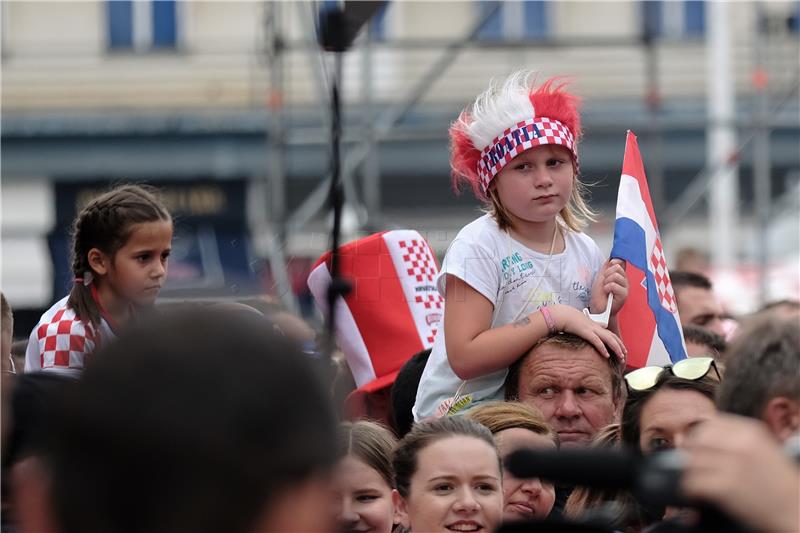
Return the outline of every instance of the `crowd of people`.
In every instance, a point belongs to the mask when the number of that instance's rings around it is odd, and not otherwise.
[[[623,261],[605,258],[582,229],[593,219],[579,179],[578,144],[581,132],[577,98],[555,79],[537,85],[530,72],[520,72],[486,89],[451,127],[451,162],[456,183],[466,183],[487,206],[487,213],[465,227],[449,247],[436,282],[445,300],[443,323],[431,348],[407,357],[374,419],[342,420],[342,398],[355,387],[341,358],[308,348],[315,330],[266,300],[159,306],[156,298],[167,277],[173,222],[154,189],[136,185],[119,186],[87,203],[73,226],[73,290],[44,314],[24,345],[24,366],[13,363],[13,311],[2,297],[2,528],[23,533],[325,531],[395,533],[506,531],[800,531],[800,301],[776,301],[749,317],[729,317],[718,303],[710,281],[701,272],[670,272],[688,355],[665,366],[632,367],[617,323],[629,289]],[[581,467],[530,476],[517,469],[521,450],[548,459],[567,453]],[[672,482],[658,485],[661,474]]]

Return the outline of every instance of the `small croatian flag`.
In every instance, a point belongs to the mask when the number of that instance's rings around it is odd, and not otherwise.
[[[629,291],[625,304],[617,315],[621,336],[628,350],[628,366],[634,368],[651,365],[663,366],[687,357],[683,336],[674,293],[669,277],[666,260],[652,204],[644,168],[636,137],[632,132],[628,130],[625,152],[617,202],[613,247],[610,256],[625,260]]]

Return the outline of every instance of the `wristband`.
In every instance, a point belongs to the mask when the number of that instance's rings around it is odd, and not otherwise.
[[[549,335],[553,335],[557,333],[557,328],[554,320],[547,306],[544,306],[539,309],[544,318],[549,331]]]

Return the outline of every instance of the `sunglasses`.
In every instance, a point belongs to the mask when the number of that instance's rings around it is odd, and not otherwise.
[[[624,378],[629,390],[638,391],[644,391],[654,387],[659,378],[664,372],[668,372],[679,378],[690,380],[698,380],[706,376],[712,368],[717,376],[717,380],[721,380],[721,376],[714,360],[712,357],[694,357],[680,360],[673,365],[668,365],[663,367],[657,366],[648,366],[633,371],[625,375]]]

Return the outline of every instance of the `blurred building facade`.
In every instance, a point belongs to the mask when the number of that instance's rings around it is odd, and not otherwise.
[[[141,0],[34,2],[1,2],[2,29],[2,287],[15,307],[40,309],[62,293],[68,224],[82,198],[109,182],[144,180],[164,188],[184,230],[171,289],[176,296],[200,286],[218,295],[239,291],[248,276],[281,284],[268,258],[308,260],[319,255],[328,244],[324,181],[328,173],[328,81],[333,63],[321,54],[315,40],[315,13],[323,2],[268,2]],[[468,193],[456,198],[449,189],[446,132],[450,121],[494,77],[503,77],[516,68],[534,68],[544,76],[567,75],[584,101],[585,136],[580,149],[582,174],[595,185],[593,199],[602,219],[590,230],[599,242],[609,245],[626,129],[633,129],[639,136],[669,258],[686,245],[705,250],[710,240],[704,201],[682,196],[706,167],[708,7],[704,1],[530,2],[388,2],[344,59],[346,231],[350,234],[406,226],[421,230],[440,254],[463,224],[475,216],[477,205]],[[754,82],[765,83],[769,106],[771,182],[776,215],[776,239],[800,255],[794,197],[800,173],[799,32],[800,2],[729,3],[730,52],[736,98],[736,127],[742,148],[738,156],[743,218],[740,258],[746,262],[758,237],[750,221],[753,193],[753,143],[749,141],[756,111]],[[676,204],[696,206],[676,217]],[[757,57],[767,58],[757,70]]]

